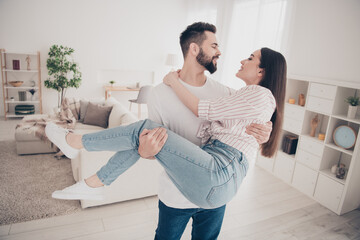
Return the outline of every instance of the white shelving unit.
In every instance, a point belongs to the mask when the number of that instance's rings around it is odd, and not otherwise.
[[[298,99],[299,94],[304,94],[306,102],[305,106],[286,103],[285,108],[282,137],[289,134],[294,136],[298,136],[298,142],[296,153],[292,155],[283,152],[281,148],[282,139],[279,145],[279,150],[273,158],[265,158],[259,154],[256,163],[259,166],[265,169],[286,182],[312,198],[339,215],[343,214],[358,208],[360,204],[360,139],[359,135],[360,123],[360,117],[359,110],[355,119],[351,119],[347,118],[348,104],[343,100],[349,96],[353,96],[356,90],[360,94],[360,84],[331,80],[314,78],[299,76],[289,76],[287,82],[286,101],[290,98]],[[350,149],[345,149],[336,145],[333,140],[333,132],[339,125],[345,125],[349,126],[356,132],[357,136],[356,142],[354,147]],[[339,179],[331,171],[331,167],[339,162],[339,158],[341,163],[345,164],[347,171],[344,179]],[[311,119],[317,114],[320,120],[316,133],[314,138],[310,136],[310,128]],[[318,140],[319,133],[325,134],[325,140]]]
[[[40,58],[40,52],[34,53],[6,52],[5,49],[0,49],[1,55],[1,73],[3,92],[3,100],[5,116],[5,120],[8,118],[17,118],[22,117],[27,115],[19,114],[15,114],[15,105],[35,105],[35,114],[42,113],[41,75]],[[16,70],[12,69],[12,60],[20,60],[20,69]],[[20,101],[18,94],[19,91],[26,91],[27,100],[23,101]],[[24,81],[23,85],[16,87],[9,84],[10,81]],[[26,58],[30,58],[30,70],[27,70]],[[34,98],[33,100],[29,90],[35,90]]]

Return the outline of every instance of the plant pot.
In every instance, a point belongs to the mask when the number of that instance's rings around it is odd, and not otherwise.
[[[347,117],[351,119],[354,119],[356,115],[357,111],[357,106],[353,106],[349,105]]]

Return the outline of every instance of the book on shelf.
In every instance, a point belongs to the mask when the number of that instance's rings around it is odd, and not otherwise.
[[[288,154],[295,154],[296,152],[297,145],[298,141],[298,137],[297,136],[289,135],[285,135],[282,144],[282,148],[283,152],[287,153]]]

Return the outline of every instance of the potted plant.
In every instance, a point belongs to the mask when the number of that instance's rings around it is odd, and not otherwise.
[[[356,92],[354,96],[350,96],[345,99],[345,103],[346,101],[349,105],[347,117],[353,119],[355,118],[357,111],[357,107],[359,104],[359,97],[356,97]]]
[[[47,60],[47,66],[49,78],[44,82],[45,87],[52,89],[58,90],[58,107],[59,109],[62,103],[65,98],[67,88],[74,87],[79,88],[81,81],[81,73],[78,66],[74,61],[71,55],[74,51],[74,49],[67,47],[57,45],[53,45],[48,53],[49,57]]]
[[[112,87],[115,82],[116,81],[113,80],[109,81],[109,82],[111,86]]]

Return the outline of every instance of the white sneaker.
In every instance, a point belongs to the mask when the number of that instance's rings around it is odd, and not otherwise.
[[[69,130],[60,127],[53,123],[48,123],[45,128],[45,131],[46,135],[50,141],[54,143],[67,157],[71,159],[75,158],[78,154],[79,150],[72,147],[66,142],[66,136],[69,132]]]
[[[83,179],[75,184],[66,188],[65,189],[56,191],[52,193],[52,198],[70,200],[104,200],[104,186],[96,188],[93,188],[87,185]]]

